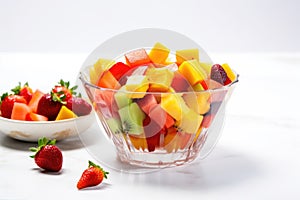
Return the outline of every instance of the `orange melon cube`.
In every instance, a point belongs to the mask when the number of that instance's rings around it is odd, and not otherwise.
[[[31,111],[28,105],[27,105],[23,103],[21,103],[15,102],[12,110],[11,119],[18,120],[26,120],[26,115]]]

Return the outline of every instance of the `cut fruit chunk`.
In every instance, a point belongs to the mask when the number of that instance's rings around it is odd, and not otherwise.
[[[138,103],[133,103],[120,109],[119,111],[120,119],[121,117],[122,126],[124,133],[128,134],[137,135],[144,133],[143,128],[143,121],[145,117],[145,115],[143,111],[141,110],[137,104]]]
[[[150,51],[149,54],[149,56],[152,62],[156,64],[164,64],[169,55],[170,49],[169,49],[162,44],[158,42],[157,42]]]
[[[11,119],[18,120],[26,120],[26,115],[31,111],[28,105],[24,104],[26,103],[21,103],[15,102],[13,106],[11,117]]]
[[[235,74],[227,63],[223,63],[225,64],[222,64],[222,66],[228,77],[231,81],[231,82],[235,80],[236,79],[236,75]]]
[[[210,101],[209,101],[211,96],[209,92],[200,92],[196,93],[188,93],[184,95],[183,94],[183,99],[184,99],[186,103],[189,107],[190,108],[199,114],[203,115],[204,114],[208,112],[210,108]]]
[[[149,83],[147,77],[143,75],[136,75],[128,77],[125,87],[127,91],[134,92],[129,94],[130,98],[142,98],[146,95],[146,91],[147,91],[149,87]]]
[[[96,85],[98,81],[99,78],[104,71],[110,68],[115,62],[115,61],[107,59],[100,58],[90,69],[90,79],[91,83],[95,84]]]
[[[143,98],[139,99],[136,101],[140,108],[147,114],[149,114],[150,110],[150,108],[158,104],[156,99],[154,95],[152,94],[148,94]]]
[[[173,72],[166,68],[151,68],[147,70],[146,75],[148,78],[150,84],[148,92],[164,92],[168,91],[172,82],[174,76],[174,72]]]
[[[28,104],[28,105],[32,112],[37,113],[37,109],[38,107],[39,101],[44,95],[45,94],[41,91],[37,89],[33,94],[31,99],[29,103]]]
[[[174,75],[172,83],[171,82],[171,87],[177,92],[183,92],[188,91],[191,86],[187,79],[180,73],[178,72],[174,72]]]
[[[184,111],[189,110],[182,97],[180,94],[167,94],[167,93],[161,95],[161,102],[160,104],[162,109],[163,109],[171,116],[177,121],[179,121],[182,119],[182,115]]]
[[[126,106],[127,106],[132,103],[132,99],[128,97],[128,93],[126,91],[124,87],[121,87],[119,91],[114,94],[114,98],[116,103],[118,107],[118,109],[120,109]]]
[[[55,120],[57,121],[60,120],[68,119],[72,118],[76,118],[77,116],[73,111],[69,109],[65,106],[63,105],[60,110]]]
[[[121,86],[115,77],[114,77],[110,71],[105,71],[102,75],[97,84],[100,87],[114,89],[119,89]]]
[[[118,80],[131,69],[129,66],[121,62],[118,62],[114,64],[109,70],[111,73],[116,79],[116,80],[120,81]]]
[[[125,54],[126,63],[130,66],[133,67],[137,66],[144,65],[151,63],[151,61],[145,49],[138,49],[133,51],[132,51]]]
[[[122,133],[121,121],[117,118],[110,118],[106,120],[107,124],[108,125],[110,129],[113,134],[118,134]]]
[[[177,50],[176,53],[176,61],[178,65],[182,64],[184,61],[193,60],[197,60],[199,63],[199,50],[197,49],[186,49],[182,50]]]
[[[26,121],[48,121],[48,118],[45,116],[41,115],[31,112],[27,114],[26,117]]]
[[[184,112],[183,112],[181,120],[175,122],[175,125],[181,133],[182,132],[192,134],[196,134],[196,133],[200,126],[203,118],[203,116],[198,114],[199,113],[194,112],[194,111],[190,109]]]
[[[198,83],[200,83],[205,90],[209,88],[208,87],[205,81],[208,79],[206,72],[201,68],[199,61],[195,60],[188,60],[190,61],[185,61],[180,65],[178,70],[189,82],[192,86],[193,86]]]

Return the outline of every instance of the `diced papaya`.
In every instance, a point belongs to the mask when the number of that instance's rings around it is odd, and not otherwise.
[[[102,75],[97,84],[100,87],[112,89],[119,89],[121,86],[117,80],[112,74],[110,71],[105,71]]]
[[[26,103],[21,103],[15,102],[13,106],[11,117],[11,119],[18,120],[26,120],[26,115],[31,111],[28,105],[24,104]]]
[[[130,66],[133,67],[147,64],[151,63],[151,61],[145,49],[139,49],[132,51],[125,54],[126,63]]]
[[[27,114],[26,117],[26,121],[48,121],[48,118],[46,116],[40,115],[36,113],[32,112],[31,112]]]
[[[31,99],[29,103],[28,104],[28,105],[32,112],[37,113],[37,108],[40,100],[44,94],[43,92],[37,89],[33,94]]]

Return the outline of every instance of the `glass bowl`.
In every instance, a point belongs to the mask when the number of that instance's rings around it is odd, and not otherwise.
[[[118,159],[123,163],[135,166],[155,168],[161,168],[182,165],[190,162],[198,158],[202,158],[206,157],[216,144],[221,132],[225,117],[225,108],[227,103],[238,80],[238,75],[235,73],[235,79],[228,85],[216,88],[212,81],[207,90],[197,91],[192,90],[180,92],[172,91],[133,92],[116,89],[104,88],[92,83],[90,75],[90,70],[99,58],[105,58],[120,61],[124,58],[124,54],[134,50],[142,48],[149,51],[155,42],[161,42],[171,49],[170,54],[174,56],[177,49],[190,49],[195,48],[199,50],[202,63],[214,64],[205,51],[196,43],[185,36],[174,31],[158,29],[139,29],[118,35],[105,42],[97,48],[88,56],[81,69],[78,77],[81,83],[83,89],[93,105],[98,118],[99,125],[105,130],[105,134],[115,148]],[[119,104],[116,100],[116,96],[120,97],[125,96],[130,99],[130,103],[121,109]],[[154,106],[147,108],[148,103],[152,101],[159,103]],[[199,110],[207,110],[199,115]],[[93,152],[101,157],[101,152]],[[202,99],[200,104],[196,99]],[[148,113],[145,109],[151,109]],[[103,134],[100,130],[98,134]]]

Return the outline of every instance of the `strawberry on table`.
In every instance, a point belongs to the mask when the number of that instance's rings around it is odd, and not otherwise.
[[[97,165],[91,161],[89,161],[89,163],[88,167],[82,174],[78,182],[77,183],[77,187],[79,190],[88,187],[96,186],[98,185],[102,182],[105,177],[105,179],[107,178],[107,174],[109,174],[110,173],[105,171],[98,165]]]
[[[4,93],[1,97],[0,105],[1,115],[2,117],[9,118],[10,120],[13,108],[15,102],[27,104],[27,102],[25,98],[23,96],[11,94],[9,95],[8,93]]]
[[[45,171],[50,171],[57,172],[61,170],[63,161],[63,158],[61,150],[55,145],[56,141],[54,138],[54,140],[50,140],[44,137],[45,138],[40,138],[38,141],[38,147],[32,147],[31,146],[30,151],[35,152],[35,154],[29,157],[34,158],[36,164],[41,168],[47,170]]]

